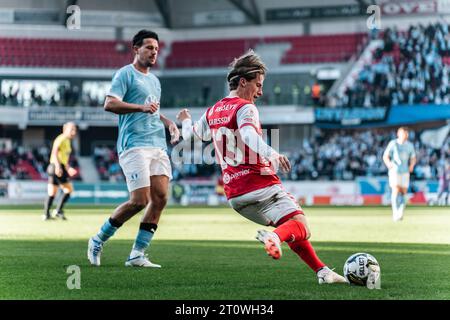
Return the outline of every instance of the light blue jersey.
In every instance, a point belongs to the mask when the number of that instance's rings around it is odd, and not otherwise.
[[[159,110],[153,114],[140,112],[124,114],[119,115],[119,128],[117,146],[118,155],[131,148],[138,147],[157,147],[167,151],[167,146],[164,126],[160,118]],[[139,71],[131,64],[120,69],[114,74],[108,96],[112,96],[117,98],[124,102],[143,105],[151,102],[155,102],[159,103],[161,95],[161,87],[158,78],[150,72],[146,74]]]
[[[395,172],[400,174],[405,173],[409,173],[409,169],[410,159],[416,156],[412,142],[406,141],[401,145],[396,139],[391,141],[390,141],[384,153],[384,155],[388,154],[391,161],[394,165],[393,169]]]

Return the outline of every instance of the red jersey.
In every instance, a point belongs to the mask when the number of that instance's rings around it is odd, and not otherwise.
[[[221,166],[224,185],[224,190],[227,197],[229,199],[276,184],[282,184],[279,178],[271,167],[269,161],[259,155],[250,149],[243,141],[239,133],[239,129],[245,126],[249,125],[254,127],[260,136],[262,136],[262,131],[257,109],[249,101],[236,97],[222,99],[206,111],[206,121],[210,131],[210,135],[213,141],[217,160]],[[254,107],[238,117],[238,111],[244,107]]]

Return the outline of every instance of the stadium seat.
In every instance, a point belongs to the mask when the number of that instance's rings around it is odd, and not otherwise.
[[[120,52],[116,50],[117,45],[122,42],[109,40],[77,40],[22,38],[0,38],[0,64],[8,66],[47,67],[80,68],[111,68],[116,69],[128,63],[132,60],[132,54],[129,43],[125,43],[126,51]],[[160,49],[164,48],[164,44],[160,43]]]

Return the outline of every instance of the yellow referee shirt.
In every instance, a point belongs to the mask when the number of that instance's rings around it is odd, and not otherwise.
[[[71,148],[71,144],[70,139],[66,137],[62,134],[61,134],[54,140],[53,147],[58,144],[59,144],[59,146],[57,154],[57,159],[59,163],[67,167],[72,149]],[[52,153],[50,160],[50,163],[54,164],[56,159],[54,157]]]

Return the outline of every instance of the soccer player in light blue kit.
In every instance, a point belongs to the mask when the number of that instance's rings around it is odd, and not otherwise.
[[[389,182],[391,189],[391,198],[393,217],[393,221],[399,221],[403,219],[403,215],[406,204],[406,196],[409,185],[410,174],[413,170],[416,163],[416,157],[413,145],[412,143],[408,141],[408,128],[404,127],[400,127],[397,132],[397,139],[390,141],[383,155],[383,160],[388,169],[389,178]]]
[[[155,65],[158,53],[159,43],[158,35],[152,31],[141,30],[133,38],[133,48],[135,55],[133,62],[117,71],[112,80],[111,87],[104,104],[104,110],[119,114],[119,129],[117,145],[120,165],[125,175],[128,189],[130,193],[130,199],[116,208],[111,216],[100,229],[98,233],[89,240],[88,249],[88,259],[92,265],[100,266],[100,259],[103,245],[117,230],[124,223],[140,211],[145,208],[137,236],[130,254],[125,263],[126,266],[157,267],[162,267],[153,263],[148,259],[145,253],[156,230],[160,216],[167,202],[169,181],[171,177],[171,167],[167,151],[165,132],[165,125],[169,130],[171,137],[171,143],[177,142],[180,136],[178,128],[174,122],[164,117],[159,111],[159,104],[161,93],[161,87],[158,78],[149,71]]]

